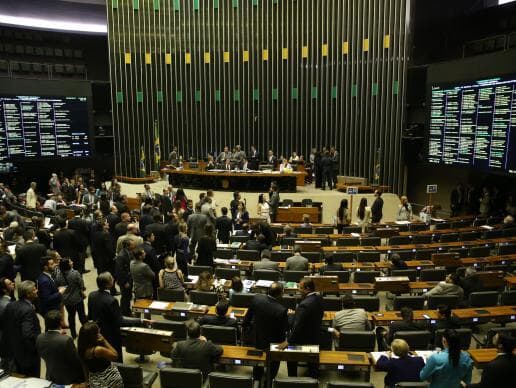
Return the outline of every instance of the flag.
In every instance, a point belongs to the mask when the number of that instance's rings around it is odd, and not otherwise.
[[[143,146],[141,146],[140,159],[140,173],[141,177],[145,177],[146,175],[145,158],[145,154]]]
[[[375,160],[374,171],[374,184],[379,186],[380,182],[381,165],[380,158],[380,149],[377,149]]]
[[[160,167],[161,154],[160,147],[159,131],[158,124],[157,120],[155,120],[154,125],[154,155],[156,170],[159,171]]]

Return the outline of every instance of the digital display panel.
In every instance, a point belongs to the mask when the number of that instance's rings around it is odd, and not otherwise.
[[[468,166],[486,171],[516,174],[516,76],[511,77],[500,77],[469,82],[431,85],[430,92],[428,150],[427,160],[431,163],[460,166]]]

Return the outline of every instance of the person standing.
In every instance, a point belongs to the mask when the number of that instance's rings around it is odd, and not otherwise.
[[[461,350],[460,337],[454,329],[449,329],[444,331],[442,342],[444,350],[434,354],[429,357],[426,364],[420,373],[421,380],[430,380],[429,388],[438,388],[461,387],[461,380],[467,384],[471,383],[473,365],[473,361],[467,352]]]
[[[257,150],[255,145],[251,145],[250,149],[249,162],[249,168],[253,170],[258,170],[259,166],[260,158],[259,153]]]
[[[42,244],[35,242],[35,235],[33,229],[27,229],[23,234],[25,244],[16,250],[15,265],[20,266],[20,270],[21,280],[31,280],[35,283],[41,271],[40,263],[42,257],[46,256],[46,247]]]
[[[37,198],[36,189],[37,185],[36,182],[31,182],[30,186],[26,193],[26,207],[29,209],[36,209],[37,205]]]
[[[280,197],[277,184],[276,182],[272,182],[270,187],[269,196],[269,200],[268,202],[269,206],[270,218],[271,222],[276,222],[277,211],[279,206],[280,201]]]
[[[145,252],[142,248],[137,248],[134,252],[133,259],[130,263],[130,270],[133,281],[133,291],[135,299],[152,299],[154,291],[153,283],[155,276],[155,274],[149,266],[149,265],[144,262]]]
[[[303,278],[299,284],[299,290],[302,295],[303,300],[299,304],[296,309],[291,329],[291,333],[287,340],[278,345],[278,349],[282,350],[286,348],[290,345],[319,345],[320,341],[320,335],[322,319],[324,314],[324,310],[322,297],[315,291],[315,286],[314,281],[310,278]],[[289,377],[297,377],[297,362],[288,362],[287,365]],[[318,374],[318,364],[308,363],[308,373],[310,377],[317,378]]]
[[[91,224],[86,219],[82,218],[84,212],[80,208],[75,210],[75,214],[73,218],[68,221],[68,229],[72,230],[75,234],[75,237],[78,250],[75,256],[76,269],[82,274],[90,272],[85,269],[85,259],[87,255],[86,252],[88,246],[90,242],[91,230]]]
[[[216,219],[215,225],[217,232],[217,237],[220,243],[227,244],[229,243],[229,239],[233,226],[232,220],[227,216],[228,212],[227,206],[221,208],[222,215]]]
[[[63,286],[58,287],[55,282],[52,276],[58,264],[50,256],[46,256],[41,259],[41,265],[42,271],[37,280],[37,285],[39,292],[39,312],[43,317],[51,310],[60,310],[61,308],[62,296],[67,288]]]
[[[63,317],[58,310],[50,310],[45,317],[45,326],[46,332],[39,334],[36,340],[36,346],[39,356],[45,361],[46,369],[46,379],[53,382],[54,384],[63,385],[79,384],[86,381],[81,363],[73,339],[69,336],[61,332],[61,322]]]
[[[372,223],[379,223],[381,220],[383,216],[383,206],[384,202],[382,198],[381,199],[382,192],[379,190],[375,190],[374,194],[376,198],[371,207],[371,219]]]
[[[270,223],[270,208],[269,204],[264,198],[264,194],[260,194],[258,198],[257,211],[258,218],[259,217],[265,219],[266,223]]]
[[[30,377],[40,377],[40,359],[37,352],[36,345],[36,338],[41,332],[39,321],[35,311],[34,303],[38,296],[38,291],[34,282],[29,280],[25,280],[20,283],[17,288],[19,300],[8,304],[5,308],[4,312],[4,316],[11,317],[3,322],[2,351],[7,351],[8,357],[13,359],[17,373]]]
[[[325,151],[321,159],[322,175],[322,190],[325,190],[326,186],[326,183],[328,183],[329,190],[333,190],[333,181],[332,177],[333,173],[333,164],[332,159],[329,152]]]
[[[339,208],[337,209],[336,218],[337,229],[339,234],[342,234],[343,230],[343,228],[349,225],[350,221],[350,217],[348,207],[348,200],[344,198],[344,199],[341,200]]]
[[[206,224],[204,228],[204,234],[199,240],[197,250],[197,256],[196,265],[209,266],[213,267],[214,265],[213,259],[215,251],[217,250],[217,246],[215,238],[213,236],[213,226],[210,224]]]
[[[332,175],[333,187],[336,187],[338,174],[339,170],[339,153],[336,149],[335,146],[331,146],[330,149],[330,155],[332,163]]]
[[[98,290],[90,293],[88,297],[88,319],[95,321],[103,334],[116,351],[118,353],[116,357],[117,361],[122,363],[122,344],[120,328],[126,326],[140,326],[144,323],[148,323],[151,321],[134,318],[122,315],[118,301],[111,295],[109,291],[113,286],[114,282],[113,278],[109,272],[103,272],[97,278],[97,282]],[[79,345],[80,343],[81,333],[89,323],[85,323],[81,328],[79,335]]]
[[[274,282],[269,289],[267,295],[257,294],[253,297],[249,308],[243,322],[243,327],[247,327],[254,326],[255,342],[255,347],[266,352],[269,351],[271,343],[280,343],[284,342],[289,328],[287,310],[280,302],[283,294],[283,287],[280,283]],[[276,377],[281,362],[273,361],[269,363],[271,368],[270,375],[272,380]],[[253,368],[253,378],[259,382],[263,375],[264,367],[257,366]]]
[[[367,200],[364,196],[364,198],[361,198],[359,206],[357,212],[357,225],[362,227],[362,233],[366,232],[368,227],[371,220],[371,208],[367,206]]]
[[[411,221],[412,219],[412,208],[406,196],[402,196],[400,199],[400,203],[396,218],[397,221]]]
[[[133,278],[131,277],[130,264],[133,257],[133,252],[137,245],[130,239],[122,240],[122,248],[120,252],[116,257],[115,262],[115,278],[120,288],[121,296],[120,301],[122,314],[129,316],[132,314],[130,305],[132,297]]]
[[[190,252],[195,252],[196,245],[204,233],[204,226],[208,223],[208,219],[206,215],[201,214],[201,204],[197,203],[195,206],[195,213],[188,216],[187,223],[188,229],[188,233],[190,237]]]

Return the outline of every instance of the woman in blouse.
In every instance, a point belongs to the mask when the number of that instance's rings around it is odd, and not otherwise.
[[[270,217],[269,210],[270,208],[268,203],[264,198],[264,194],[260,194],[258,198],[257,213],[258,217],[263,218],[268,222],[266,223],[270,223]]]
[[[238,204],[237,208],[237,212],[235,216],[234,223],[234,229],[237,230],[241,230],[243,224],[248,224],[249,222],[249,214],[247,210],[244,202],[240,201]]]
[[[461,350],[460,342],[460,338],[456,331],[452,329],[447,329],[443,334],[442,343],[444,350],[429,357],[426,364],[419,374],[422,381],[426,380],[430,381],[429,388],[443,388],[460,387],[463,380],[466,384],[471,383],[473,362],[468,353]]]
[[[369,224],[371,220],[371,208],[367,206],[367,200],[366,198],[362,198],[360,202],[359,207],[357,211],[357,224],[362,227],[362,233],[365,233]]]
[[[181,270],[178,270],[176,260],[171,256],[167,256],[165,259],[165,268],[160,271],[158,277],[160,289],[161,288],[173,290],[184,290],[184,278]]]
[[[338,233],[341,234],[343,230],[344,227],[349,225],[350,221],[350,219],[348,207],[348,200],[346,199],[342,199],[336,215]]]
[[[412,209],[407,197],[403,195],[400,199],[400,203],[396,219],[398,221],[411,221],[412,217]]]

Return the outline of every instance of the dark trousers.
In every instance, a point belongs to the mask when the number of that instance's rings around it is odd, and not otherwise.
[[[78,251],[75,259],[73,259],[74,263],[74,268],[81,273],[84,273],[85,269],[85,264],[86,252],[84,251]]]
[[[337,183],[338,170],[334,169],[332,172],[333,187],[335,187]]]
[[[318,377],[318,373],[319,365],[316,363],[308,363],[307,365],[308,371],[308,375],[309,377],[317,379]],[[288,374],[289,377],[297,377],[297,373],[298,363],[296,362],[287,362],[287,366]]]
[[[333,188],[332,174],[332,171],[327,169],[325,169],[324,171],[323,169],[322,187],[323,191],[325,188],[327,182],[330,190]]]
[[[31,355],[35,358],[31,360],[30,365],[28,365],[30,363],[23,363],[27,365],[21,365],[15,359],[16,373],[26,376],[24,377],[33,377],[40,378],[40,359],[38,355],[34,354],[35,355]]]
[[[74,340],[77,336],[75,315],[78,314],[79,320],[83,325],[87,320],[85,312],[84,302],[82,301],[76,305],[65,305],[68,315],[68,323],[70,330],[71,335]]]
[[[269,365],[270,365],[270,378],[271,382],[273,381],[277,374],[280,366],[280,362],[278,361],[271,361]],[[255,366],[253,369],[253,379],[259,382],[262,378],[264,373],[264,367],[260,366]]]
[[[122,285],[120,285],[121,298],[120,299],[120,306],[122,315],[127,316],[132,316],[131,308],[130,303],[131,305],[132,293],[132,285],[127,288],[126,288]]]

